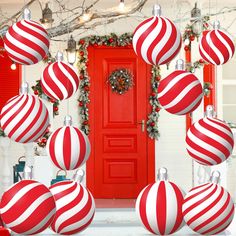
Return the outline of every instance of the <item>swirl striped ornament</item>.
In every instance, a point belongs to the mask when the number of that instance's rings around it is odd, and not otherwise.
[[[36,181],[32,180],[23,180],[10,187],[3,195],[1,201],[0,210],[2,219],[6,225],[6,227],[19,234],[28,235],[37,234],[43,231],[48,227],[49,227],[55,215],[56,211],[56,207],[54,198],[48,188],[42,184]]]
[[[44,93],[51,98],[58,100],[62,100],[66,99],[70,97],[77,91],[79,84],[79,77],[76,72],[73,66],[70,65],[70,64],[59,61],[53,63],[49,65],[45,68],[41,77],[41,82],[42,88]]]
[[[7,32],[4,38],[4,47],[7,51],[8,55],[14,62],[25,65],[30,65],[35,64],[42,60],[48,53],[49,47],[49,37],[45,29],[38,23],[31,20],[21,20],[10,27]]]
[[[95,212],[95,204],[94,199],[91,193],[83,186],[77,182],[73,181],[62,181],[51,186],[50,190],[54,196],[56,203],[57,211],[54,219],[51,225],[52,230],[58,234],[69,235],[75,234],[80,232],[86,229],[91,223],[93,219]]]
[[[72,126],[65,126],[58,129],[52,133],[47,143],[46,149],[48,154],[55,165],[59,168],[65,170],[73,170],[78,168],[84,164],[88,160],[90,153],[91,149],[89,140],[87,136],[81,131],[77,128]]]
[[[234,204],[232,199],[229,193],[222,187],[216,184],[212,183],[207,183],[194,188],[190,190],[185,197],[182,209],[183,213],[184,219],[188,226],[194,231],[200,234],[205,235],[214,235],[218,234],[223,231],[229,226],[233,219],[234,213]]]
[[[136,212],[141,222],[145,228],[149,231],[154,234],[162,235],[171,234],[179,230],[183,226],[182,205],[184,195],[177,185],[171,182],[165,181],[160,181],[149,185],[142,190],[137,199],[136,204]]]
[[[181,70],[176,70],[165,78],[160,81],[158,89],[158,98],[160,103],[164,109],[170,113],[177,115],[184,115],[189,113],[195,110],[200,104],[202,100],[203,96],[203,91],[202,86],[200,82],[196,76],[191,73]]]
[[[43,136],[49,125],[49,114],[47,109],[43,102],[37,97],[33,95],[26,94],[22,94],[14,97],[9,100],[4,106],[1,111],[0,118],[1,127],[4,131],[4,132],[8,137],[16,142],[25,143],[36,142],[39,138]]]
[[[155,16],[150,18],[149,18],[141,23],[136,29],[134,33],[133,40],[133,47],[137,55],[143,58],[146,63],[154,65],[162,65],[167,63],[171,61],[179,52],[181,48],[182,38],[181,40],[181,35],[179,31],[172,21],[167,18],[159,16]]]
[[[196,161],[201,164],[206,165],[216,165],[221,163],[227,159],[231,154],[233,149],[234,143],[233,134],[229,126],[224,122],[220,120],[215,118],[206,117],[201,119],[192,125],[189,129],[186,136],[186,140],[187,150],[190,156]]]
[[[202,58],[209,63],[215,65],[220,65],[224,64],[230,60],[233,56],[234,55],[235,49],[234,43],[232,37],[226,32],[219,29],[213,29],[215,30],[208,31],[204,31],[202,34],[199,44],[199,51]]]

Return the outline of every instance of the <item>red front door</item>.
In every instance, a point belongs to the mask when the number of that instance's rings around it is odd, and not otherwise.
[[[154,181],[154,141],[149,139],[145,128],[141,123],[145,125],[149,108],[148,98],[150,91],[150,67],[140,59],[137,58],[131,47],[89,47],[89,64],[88,69],[91,80],[91,90],[90,97],[91,101],[90,108],[90,112],[91,128],[90,139],[92,147],[92,152],[89,160],[87,163],[87,185],[96,198],[136,198],[140,191],[144,187],[150,182]],[[128,69],[133,75],[133,79],[134,85],[129,91],[122,95],[113,92],[108,82],[109,75],[115,70],[122,68]]]

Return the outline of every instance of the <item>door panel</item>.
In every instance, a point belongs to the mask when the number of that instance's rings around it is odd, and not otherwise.
[[[148,184],[148,180],[153,179],[154,173],[150,173],[150,179],[148,171],[149,163],[149,156],[154,160],[154,150],[149,152],[148,148],[150,144],[146,131],[144,132],[140,124],[142,120],[146,121],[148,109],[148,94],[150,83],[150,67],[141,60],[137,58],[132,48],[95,47],[89,49],[89,74],[91,78],[91,107],[90,111],[91,123],[91,133],[90,137],[92,148],[92,153],[87,165],[87,184],[96,198],[136,198],[141,189]],[[129,69],[133,76],[133,87],[128,91],[121,95],[113,92],[108,82],[109,75],[115,70],[122,68]],[[154,172],[153,165],[150,171]],[[154,149],[154,141],[153,144],[152,148]]]

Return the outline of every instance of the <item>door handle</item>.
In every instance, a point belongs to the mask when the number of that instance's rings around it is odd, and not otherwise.
[[[145,120],[140,121],[142,122],[138,122],[138,124],[141,124],[141,128],[142,132],[145,132]]]

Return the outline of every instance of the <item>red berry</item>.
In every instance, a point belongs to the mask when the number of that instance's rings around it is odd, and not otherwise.
[[[151,122],[150,125],[152,127],[156,126],[155,125],[155,122]]]
[[[85,86],[84,89],[85,91],[89,91],[89,86]]]
[[[156,95],[156,93],[154,92],[150,94],[152,95],[150,96],[155,97]]]
[[[51,98],[50,101],[51,103],[55,103],[56,102],[55,99]]]
[[[209,86],[209,90],[213,90],[213,85],[211,83]]]
[[[189,37],[190,41],[194,41],[195,40],[195,36],[193,35],[192,35]]]
[[[199,59],[199,63],[203,64],[205,61],[203,59]]]
[[[159,77],[156,77],[156,80],[159,81],[161,80],[161,77],[157,76]]]
[[[80,80],[84,79],[84,75],[82,74],[81,73],[79,78],[82,79]]]
[[[157,112],[161,111],[160,110],[160,107],[158,107],[154,110]]]
[[[189,46],[186,45],[184,48],[185,51],[188,51],[189,50]]]
[[[81,100],[79,103],[80,108],[81,107],[83,106],[83,102]]]
[[[111,38],[109,40],[110,43],[114,42],[114,40],[115,39]]]
[[[58,107],[56,106],[54,106],[53,109],[54,112],[58,111]]]
[[[34,90],[34,94],[37,95],[39,94],[38,90]]]
[[[84,51],[80,51],[80,56],[84,56]]]
[[[99,45],[96,43],[93,45],[96,47]]]
[[[84,125],[88,125],[88,121],[86,119],[83,123]]]
[[[80,39],[79,44],[84,45],[85,41],[86,40],[81,40]]]
[[[42,138],[41,141],[41,142],[45,144],[47,141],[47,139],[46,138]]]

